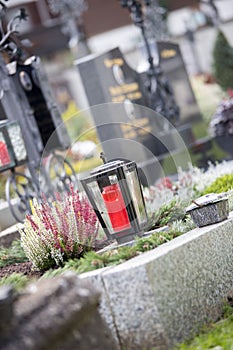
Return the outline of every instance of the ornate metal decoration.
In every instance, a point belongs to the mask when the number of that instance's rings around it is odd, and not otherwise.
[[[84,33],[82,27],[82,23],[81,18],[83,13],[87,10],[88,6],[86,0],[59,0],[61,1],[53,0],[48,0],[48,3],[51,13],[52,14],[61,18],[62,25],[62,29],[63,33],[69,37],[69,46],[71,47],[77,45],[77,43],[84,39]]]
[[[144,13],[144,21],[146,34],[148,39],[157,40],[167,40],[169,37],[167,29],[166,21],[165,20],[167,12],[165,8],[160,6],[157,0],[151,0],[150,6],[145,6]]]
[[[149,103],[149,107],[153,109],[160,114],[168,119],[173,124],[177,122],[179,118],[179,108],[175,101],[173,92],[168,80],[163,73],[160,64],[154,65],[154,58],[151,49],[146,30],[145,23],[145,8],[148,13],[152,2],[151,0],[120,0],[121,6],[126,8],[129,10],[131,18],[134,24],[140,28],[142,36],[147,54],[147,58],[149,66],[147,73],[147,77],[146,86],[148,91]]]
[[[50,96],[50,88],[41,68],[38,64],[38,60],[33,57],[28,58],[27,53],[24,54],[21,44],[15,35],[21,22],[27,19],[27,15],[24,9],[21,9],[7,24],[3,25],[7,11],[7,8],[3,1],[0,1],[0,51],[4,52],[6,58],[6,63],[0,54],[0,93],[1,99],[0,104],[4,100],[3,110],[5,113],[3,124],[8,127],[9,145],[14,148],[14,164],[11,165],[6,152],[4,154],[4,142],[2,148],[3,165],[1,171],[5,171],[6,168],[10,169],[11,173],[6,182],[6,196],[12,215],[17,221],[21,220],[23,214],[30,211],[30,200],[35,197],[40,200],[43,195],[49,198],[53,197],[55,191],[67,191],[70,183],[77,185],[75,173],[70,163],[60,155],[56,154],[56,147],[66,149],[69,145],[69,141],[65,142],[66,136],[62,129],[58,130],[57,126],[61,121],[56,113],[56,108],[55,103]],[[48,132],[48,124],[39,125],[36,119],[36,111],[41,114],[39,119],[46,116],[40,113],[46,109],[53,122],[52,126],[57,130],[55,141],[48,147],[43,142],[43,134],[49,137]],[[15,170],[18,165],[25,165],[25,172],[19,172]],[[42,96],[38,103],[38,94]],[[23,131],[20,139],[19,131]],[[44,153],[46,153],[46,159],[44,159]],[[58,2],[55,4],[59,5],[62,3]],[[34,101],[38,105],[33,105]],[[46,146],[48,150],[45,152]],[[23,147],[25,143],[25,150]]]

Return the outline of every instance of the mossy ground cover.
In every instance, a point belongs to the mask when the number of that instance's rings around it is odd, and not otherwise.
[[[219,193],[226,192],[233,189],[233,174],[226,174],[221,177],[217,178],[211,185],[207,187],[203,193],[203,194],[214,193]]]
[[[71,259],[64,263],[62,267],[51,269],[46,272],[44,272],[43,277],[51,277],[69,270],[73,270],[79,273],[83,273],[101,268],[120,264],[132,258],[157,247],[162,244],[171,240],[187,231],[190,224],[189,222],[185,231],[179,231],[179,229],[173,228],[163,232],[156,232],[150,236],[143,238],[137,238],[132,246],[112,247],[114,248],[101,253],[93,251],[86,252],[81,259]],[[0,268],[12,264],[28,261],[20,244],[20,240],[14,242],[9,248],[0,247]],[[3,282],[1,279],[1,284],[6,284],[8,280],[6,277]],[[14,281],[9,277],[10,282]],[[18,283],[18,279],[14,280]]]
[[[226,305],[222,319],[215,323],[212,323],[205,327],[200,333],[200,334],[193,339],[187,342],[182,344],[175,349],[178,350],[206,350],[210,349],[214,350],[233,350],[233,307]]]
[[[23,249],[22,248],[19,240],[16,240],[11,244],[12,245],[8,248],[1,246],[0,247],[0,268],[4,267],[5,266],[17,263],[20,263],[28,261]]]

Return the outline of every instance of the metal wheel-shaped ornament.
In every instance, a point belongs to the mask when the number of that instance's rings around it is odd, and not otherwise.
[[[31,212],[30,201],[35,197],[37,197],[36,191],[34,187],[30,178],[23,173],[13,172],[11,176],[7,180],[5,190],[6,194],[6,198],[12,215],[16,220],[18,222],[22,222],[26,214]]]
[[[52,186],[55,192],[57,192],[61,193],[69,191],[71,183],[76,189],[77,187],[77,181],[76,174],[72,166],[69,161],[64,158],[60,155],[56,154],[52,154],[49,158],[46,164],[46,171],[52,184]]]

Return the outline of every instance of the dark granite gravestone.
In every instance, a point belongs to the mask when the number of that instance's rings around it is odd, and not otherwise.
[[[189,78],[181,52],[178,44],[173,43],[166,41],[150,41],[150,47],[155,63],[158,64],[163,75],[163,79],[168,82],[174,96],[174,99],[179,109],[179,117],[176,121],[175,124],[181,136],[188,147],[193,145],[196,141],[193,135],[193,124],[203,122],[201,114],[195,98]],[[148,62],[145,62],[146,52],[145,46],[141,45],[140,49],[144,57],[143,62],[139,64],[140,70],[144,69],[140,76],[146,77],[145,69],[148,67]]]
[[[41,138],[42,146],[41,152],[49,153],[55,149],[66,149],[70,146],[70,142],[68,134],[55,101],[52,95],[52,92],[46,75],[42,68],[39,58],[32,56],[23,64],[16,62],[12,62],[8,67],[9,72],[16,88],[19,100],[24,101],[26,104],[27,108],[31,110],[33,114],[34,123],[36,123],[38,135]]]
[[[41,154],[43,147],[41,139],[38,130],[33,114],[26,100],[20,98],[14,82],[9,75],[9,73],[2,55],[0,55],[0,96],[1,94],[0,103],[0,121],[4,120],[15,121],[19,122],[21,127],[22,133],[27,150],[31,150],[28,153],[29,158],[30,158],[35,166],[39,166],[41,159]]]
[[[181,53],[179,46],[178,44],[167,42],[157,42],[158,53],[159,59],[160,64],[164,73],[168,79],[171,86],[173,90],[175,97],[180,109],[180,117],[177,125],[183,125],[187,123],[191,123],[199,121],[202,119],[191,85],[189,79],[185,66]]]
[[[167,42],[157,42],[157,48],[160,65],[165,75],[166,75],[173,90],[175,98],[180,108],[180,117],[177,124],[177,128],[186,145],[191,153],[199,156],[194,159],[197,166],[206,168],[210,161],[214,162],[221,159],[218,155],[214,153],[213,142],[213,138],[209,135],[195,98],[182,56],[179,45]],[[202,130],[202,136],[197,136],[197,140],[194,136],[194,131],[195,125],[197,126],[196,130]]]
[[[145,85],[145,76],[139,74],[129,67],[119,49],[117,48],[106,53],[96,56],[89,56],[83,59],[76,61],[86,94],[89,103],[91,107],[91,111],[104,152],[108,160],[119,159],[135,160],[144,173],[149,184],[153,184],[162,172],[160,161],[166,153],[175,151],[184,147],[175,128],[166,119],[148,107],[148,95]]]

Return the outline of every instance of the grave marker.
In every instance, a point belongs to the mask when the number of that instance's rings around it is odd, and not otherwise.
[[[170,133],[168,123],[166,119],[158,115],[152,110],[148,108],[148,94],[144,82],[145,77],[142,76],[129,67],[119,49],[116,48],[108,52],[97,56],[89,56],[77,61],[77,65],[89,103],[91,107],[91,113],[93,117],[102,146],[108,160],[119,159],[126,159],[136,161],[143,171],[147,179],[148,183],[154,183],[161,171],[160,161],[162,156],[168,152],[176,149],[177,135],[174,134],[174,130]]]
[[[173,89],[176,101],[179,106],[180,110],[180,118],[178,124],[179,126],[183,125],[187,123],[194,123],[199,121],[202,119],[188,76],[182,56],[180,49],[178,44],[167,42],[157,42],[158,53],[159,57],[160,64]]]
[[[138,73],[129,66],[118,48],[113,49],[103,54],[88,56],[80,60],[76,61],[93,117],[102,146],[108,160],[120,159],[134,160],[143,171],[149,184],[153,184],[161,173],[161,167],[160,162],[171,153],[174,159],[174,153],[182,152],[187,147],[195,144],[192,128],[193,124],[202,120],[182,57],[179,45],[167,42],[157,42],[160,65],[165,78],[171,86],[178,106],[180,110],[180,117],[175,127],[168,122],[165,116],[161,116],[151,109],[146,107],[150,105],[150,98],[146,86],[147,72]]]

